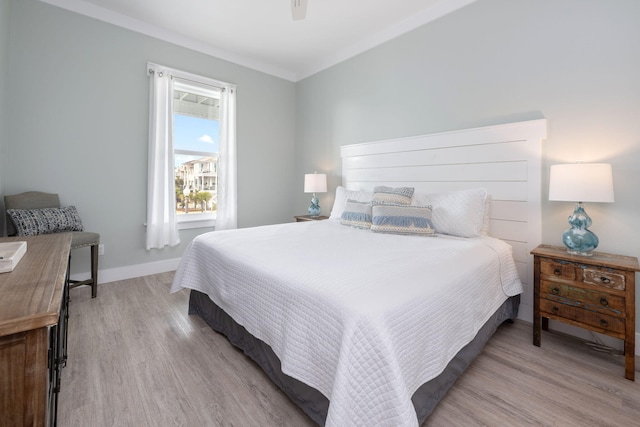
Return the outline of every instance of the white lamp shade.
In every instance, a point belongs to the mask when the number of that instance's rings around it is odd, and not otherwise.
[[[326,174],[312,173],[314,174],[305,174],[304,187],[304,193],[322,193],[327,191],[327,185]]]
[[[549,200],[554,201],[591,202],[614,202],[614,195],[612,173],[612,169],[610,164],[600,163],[576,163],[574,164],[560,164],[551,166],[550,171]]]

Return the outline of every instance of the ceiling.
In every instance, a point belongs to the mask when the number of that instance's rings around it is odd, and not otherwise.
[[[292,20],[291,0],[41,0],[54,5],[199,51],[254,69],[293,81],[302,79],[477,0],[309,0],[305,20]]]

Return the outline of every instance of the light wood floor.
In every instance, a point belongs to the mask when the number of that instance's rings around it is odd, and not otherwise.
[[[68,366],[63,370],[58,419],[58,426],[287,426],[303,427],[315,425],[273,385],[257,366],[206,325],[199,317],[187,315],[188,292],[168,293],[173,274],[165,273],[100,285],[97,299],[91,299],[89,287],[73,289],[71,293]],[[579,341],[558,334],[543,332],[541,348],[532,346],[531,325],[516,320],[514,324],[501,326],[479,357],[456,383],[426,422],[424,426],[623,426],[640,425],[640,385],[623,378],[623,357],[595,351]]]

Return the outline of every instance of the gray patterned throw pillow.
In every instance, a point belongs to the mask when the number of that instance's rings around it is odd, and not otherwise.
[[[7,212],[13,223],[19,236],[23,236],[55,233],[69,231],[83,231],[83,225],[75,206],[70,206],[59,208],[25,209],[8,209]]]

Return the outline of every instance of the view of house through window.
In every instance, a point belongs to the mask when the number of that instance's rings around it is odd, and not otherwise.
[[[185,81],[174,77],[173,106],[173,131],[174,155],[176,210],[179,221],[185,215],[208,214],[214,217],[217,209],[219,134],[219,113],[220,89],[211,86]]]

